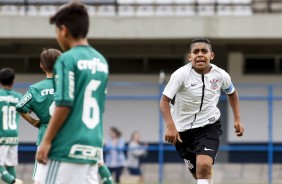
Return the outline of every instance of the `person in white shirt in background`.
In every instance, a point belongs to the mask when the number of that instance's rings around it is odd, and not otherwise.
[[[128,145],[127,160],[127,167],[130,174],[130,175],[135,176],[137,176],[139,181],[137,182],[141,183],[144,183],[144,178],[143,173],[141,169],[141,159],[147,155],[147,144],[142,143],[141,140],[141,136],[139,132],[138,131],[134,131],[131,136],[131,139]]]

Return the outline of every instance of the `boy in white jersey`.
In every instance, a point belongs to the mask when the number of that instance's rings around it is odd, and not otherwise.
[[[57,41],[64,52],[58,58],[54,67],[54,84],[55,91],[54,100],[56,104],[54,113],[49,123],[43,139],[37,152],[37,161],[46,165],[45,170],[45,174],[39,182],[43,184],[94,184],[98,183],[98,163],[103,163],[103,116],[108,76],[108,65],[106,59],[96,50],[89,45],[86,37],[89,29],[89,17],[87,11],[86,6],[78,2],[71,2],[61,7],[55,15],[51,17],[50,23],[56,25],[56,35]],[[102,177],[104,183],[111,183],[110,174],[108,178]],[[99,171],[104,168],[100,166]]]
[[[38,128],[38,139],[36,145],[40,146],[41,141],[46,130],[46,129],[55,107],[53,100],[54,98],[53,75],[53,68],[56,60],[61,53],[59,50],[50,48],[51,49],[43,49],[40,55],[40,67],[46,75],[46,78],[30,86],[28,90],[16,106],[17,110],[23,118],[33,126]],[[39,184],[39,180],[41,173],[42,164],[35,162],[34,172],[32,178],[34,180],[34,184]],[[32,111],[39,119],[33,118],[30,114]]]
[[[239,107],[239,101],[237,93],[232,83],[228,73],[209,62],[215,58],[211,45],[208,39],[204,38],[195,38],[191,44],[188,56],[190,63],[180,68],[173,73],[167,85],[164,90],[160,103],[160,107],[166,126],[165,140],[175,145],[177,152],[184,161],[195,179],[197,180],[197,184],[212,184],[212,166],[215,161],[216,156],[219,146],[219,139],[222,133],[221,126],[219,119],[220,112],[217,106],[222,89],[227,94],[228,100],[234,115],[234,126],[237,136],[242,136],[244,131],[243,125],[240,118]],[[170,107],[171,100],[175,97],[174,106],[171,114]]]
[[[11,184],[22,184],[22,180],[16,179],[16,172],[15,167],[18,163],[18,131],[19,115],[16,111],[16,105],[22,96],[21,94],[13,90],[12,91],[12,87],[14,82],[15,74],[14,70],[10,68],[2,68],[0,71],[0,82],[2,89],[0,89],[0,110],[1,108],[0,115],[0,176],[2,180],[6,183]]]

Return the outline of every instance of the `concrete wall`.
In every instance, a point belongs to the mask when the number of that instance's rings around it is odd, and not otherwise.
[[[281,22],[282,14],[266,14],[264,15],[242,16],[171,16],[159,17],[155,16],[151,17],[121,17],[117,16],[109,17],[91,17],[89,38],[102,39],[156,39],[178,39],[189,38],[201,35],[216,39],[257,39],[261,38],[268,39],[282,39],[282,26],[277,26],[277,22]],[[2,16],[0,18],[1,25],[0,34],[0,38],[8,39],[14,39],[39,38],[43,39],[54,38],[55,31],[54,26],[49,25],[48,17],[40,16]]]

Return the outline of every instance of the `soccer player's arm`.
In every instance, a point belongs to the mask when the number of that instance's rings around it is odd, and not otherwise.
[[[25,113],[19,112],[20,115],[29,123],[33,126],[37,128],[39,128],[40,124],[40,120],[33,118],[29,113]]]
[[[165,121],[166,125],[167,128],[172,127],[176,128],[175,127],[170,111],[170,103],[171,99],[165,95],[162,95],[160,102],[160,107],[164,121]]]
[[[239,106],[239,99],[238,94],[233,85],[231,81],[231,80],[230,76],[226,73],[225,72],[223,83],[223,90],[227,95],[228,101],[230,105],[233,112],[234,118],[234,124],[235,132],[237,135],[238,136],[242,136],[244,132],[244,129],[243,124],[241,121]]]
[[[166,125],[165,141],[166,141],[175,145],[178,142],[176,141],[182,142],[182,141],[176,128],[173,120],[172,117],[170,109],[170,103],[172,99],[173,99],[175,95],[182,83],[181,75],[177,75],[176,73],[173,73],[168,83],[165,88],[162,96],[160,102],[160,109],[164,120]]]
[[[39,128],[40,124],[40,120],[34,118],[29,114],[33,111],[29,110],[31,109],[31,105],[33,97],[32,93],[30,88],[26,93],[20,100],[16,106],[16,109],[23,118],[29,123],[33,126],[37,128]]]

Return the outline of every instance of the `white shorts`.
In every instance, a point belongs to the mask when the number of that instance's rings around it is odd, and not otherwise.
[[[39,171],[36,175],[35,181],[39,182],[41,184],[99,184],[98,173],[98,168],[97,164],[83,164],[64,162],[49,160],[46,165],[41,164],[40,169],[40,173]]]
[[[42,174],[42,172],[44,165],[40,163],[39,163],[36,161],[35,161],[33,174],[32,179],[35,181],[39,181],[39,176],[43,175]]]
[[[0,145],[0,166],[14,166],[18,164],[18,146],[16,145]]]

